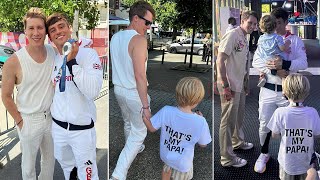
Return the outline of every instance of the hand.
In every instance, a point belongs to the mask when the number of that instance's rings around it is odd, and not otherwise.
[[[267,62],[267,68],[271,69],[275,69],[279,70],[282,69],[282,59],[278,56],[277,55],[274,59]]]
[[[21,131],[23,126],[24,122],[22,119],[20,123],[18,122],[20,124],[17,125],[20,131]]]
[[[170,180],[171,174],[172,173],[171,168],[168,168],[168,171],[163,170],[162,173],[162,180]]]
[[[68,62],[73,59],[75,59],[77,54],[79,50],[79,42],[75,42],[73,43],[72,44],[72,48],[70,53],[68,54],[67,58],[67,62]]]
[[[203,115],[201,111],[200,110],[196,110],[195,113],[203,117]]]
[[[151,114],[150,109],[148,108],[146,109],[142,109],[142,117],[143,119],[150,120],[152,115]]]
[[[286,40],[284,46],[285,44],[285,51],[283,52],[290,53],[291,53],[291,49],[290,44],[291,46],[291,41],[290,40]]]
[[[281,77],[282,78],[286,78],[289,74],[289,72],[285,70],[281,69],[279,70],[277,70],[277,76]]]
[[[247,97],[250,93],[250,88],[249,87],[245,87],[245,93]]]
[[[230,87],[226,87],[228,88],[223,88],[223,93],[222,94],[226,100],[226,101],[230,101],[233,96],[233,95],[231,91]]]

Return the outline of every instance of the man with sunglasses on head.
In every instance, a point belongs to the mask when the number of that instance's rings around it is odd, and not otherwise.
[[[144,146],[143,142],[147,134],[147,129],[143,122],[142,115],[149,119],[151,118],[150,103],[150,98],[147,92],[148,81],[146,77],[147,57],[147,41],[144,35],[151,25],[154,17],[155,19],[155,12],[151,5],[144,1],[137,1],[130,7],[129,16],[130,24],[127,29],[114,34],[111,40],[110,47],[112,67],[112,80],[114,84],[114,90],[117,101],[121,109],[122,116],[124,121],[124,125],[125,145],[120,155],[115,169],[112,175],[111,179],[117,179],[121,180],[126,179],[128,170],[136,155],[144,150]]]

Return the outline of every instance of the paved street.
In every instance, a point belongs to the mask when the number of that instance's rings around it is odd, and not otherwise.
[[[188,72],[184,71],[170,70],[170,68],[183,63],[184,61],[184,54],[165,54],[165,63],[161,65],[161,51],[150,51],[149,54],[148,69],[147,73],[149,84],[149,90],[148,92],[152,100],[151,105],[153,115],[165,105],[176,105],[174,91],[176,84],[182,77],[189,76],[195,76],[201,79],[206,89],[206,97],[198,107],[202,112],[204,116],[207,120],[210,128],[212,125],[212,100],[209,92],[212,75],[212,69],[204,73]],[[128,177],[127,179],[134,180],[153,180],[160,179],[163,164],[160,158],[159,150],[160,130],[155,133],[148,133],[144,143],[146,146],[145,150],[137,156],[129,170]],[[124,145],[123,123],[119,107],[117,103],[112,89],[110,89],[110,101],[109,99],[110,109],[109,125],[110,133],[109,135],[110,139],[110,155],[109,157],[110,175],[113,171],[120,153]],[[211,142],[207,147],[203,149],[198,147],[195,148],[194,169],[194,179],[212,179],[212,146]],[[203,63],[200,56],[194,55],[194,63],[200,65],[211,68]],[[189,56],[187,62],[189,61]]]
[[[221,111],[220,104],[220,100],[219,96],[214,95],[214,134],[215,138],[214,145],[214,178],[221,180],[227,179],[240,180],[246,179],[247,180],[273,180],[278,179],[279,171],[279,166],[277,160],[280,140],[271,139],[269,149],[271,157],[267,165],[267,170],[262,174],[255,173],[253,168],[256,160],[260,153],[258,127],[259,129],[258,110],[258,103],[259,89],[256,85],[258,81],[258,76],[250,76],[250,88],[251,86],[250,95],[246,99],[246,104],[244,126],[244,130],[246,141],[253,143],[255,147],[252,149],[247,151],[239,150],[235,151],[239,156],[248,160],[248,164],[241,168],[223,168],[220,164],[219,141],[219,135],[220,115]],[[309,96],[303,105],[314,107],[320,112],[320,105],[318,97],[320,97],[319,74],[320,61],[319,54],[320,47],[317,40],[304,40],[306,47],[309,67],[314,68],[313,76],[306,72],[302,72],[305,74],[309,74],[308,77],[311,87],[311,91]],[[320,144],[316,142],[316,151],[320,152]]]

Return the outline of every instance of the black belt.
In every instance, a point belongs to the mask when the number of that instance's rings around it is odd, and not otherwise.
[[[264,87],[271,90],[275,91],[276,89],[279,93],[279,91],[282,91],[282,85],[278,85],[269,83],[265,83]]]
[[[70,123],[59,121],[53,118],[53,120],[56,124],[65,129],[68,129],[68,125],[69,126],[69,130],[71,131],[76,130],[83,130],[90,129],[94,127],[94,123],[93,120],[92,120],[90,125],[75,125]]]

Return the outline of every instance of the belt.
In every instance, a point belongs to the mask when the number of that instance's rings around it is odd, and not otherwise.
[[[68,126],[70,131],[77,130],[83,130],[90,129],[94,127],[94,123],[93,120],[92,120],[90,125],[76,125],[66,122],[59,121],[53,118],[52,118],[55,123],[61,127],[68,130]]]
[[[282,85],[273,84],[269,83],[265,83],[264,87],[271,90],[275,91],[275,90],[279,92],[280,91],[282,91]]]

